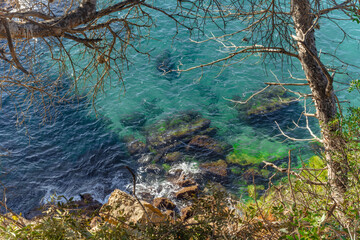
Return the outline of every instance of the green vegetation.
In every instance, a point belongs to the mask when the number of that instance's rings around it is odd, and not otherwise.
[[[165,164],[162,164],[163,169],[167,172],[171,169],[171,166],[169,164],[163,163]]]

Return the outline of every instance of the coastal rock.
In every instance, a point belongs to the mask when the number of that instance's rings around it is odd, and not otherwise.
[[[190,141],[193,135],[197,134],[200,132],[209,128],[211,121],[205,118],[201,118],[198,114],[194,113],[186,113],[166,120],[156,124],[150,127],[147,131],[147,142],[152,148],[157,149],[166,147],[177,142],[184,142],[186,143]]]
[[[184,175],[180,176],[175,182],[175,184],[181,187],[187,187],[191,186],[196,185],[195,179],[194,181],[192,178],[189,178]]]
[[[101,217],[97,216],[96,216],[93,218],[92,219],[90,223],[90,227],[93,232],[96,232],[98,230],[98,226],[102,223],[102,221]]]
[[[111,194],[106,204],[104,204],[100,211],[100,215],[108,222],[115,225],[118,224],[119,219],[121,219],[127,223],[145,223],[149,222],[158,223],[163,222],[167,217],[163,215],[160,210],[156,208],[152,205],[145,201],[141,201],[140,200],[141,204],[132,196],[116,188]]]
[[[80,200],[74,201],[70,201],[66,203],[65,202],[64,208],[71,209],[70,212],[80,211],[82,215],[91,216],[98,212],[102,205],[101,203],[93,199],[93,197],[88,193],[83,193],[85,194],[80,194]],[[55,203],[47,203],[47,204],[40,206],[30,210],[30,211],[25,214],[25,218],[33,220],[46,216],[46,211],[48,211],[51,207],[55,206]]]
[[[215,162],[209,162],[200,164],[199,167],[206,175],[208,175],[212,176],[216,178],[222,178],[227,177],[227,170],[228,166],[226,162],[223,160],[219,160]]]
[[[146,152],[147,148],[146,150],[146,144],[141,141],[137,140],[135,140],[131,142],[126,145],[129,153],[130,155],[134,155]]]
[[[179,190],[175,195],[177,199],[190,199],[195,196],[199,192],[199,188],[198,185],[192,185],[194,186],[185,187]]]
[[[144,172],[156,174],[158,175],[163,173],[164,169],[161,167],[155,164],[150,164],[146,166],[144,170],[146,171]]]
[[[180,160],[182,157],[182,153],[180,152],[174,152],[170,153],[165,154],[164,158],[163,156],[165,162],[170,163],[176,162]]]
[[[181,217],[182,221],[185,221],[189,219],[194,215],[194,211],[191,206],[188,206],[182,209],[181,210]]]
[[[93,197],[88,193],[83,193],[85,194],[80,194],[81,200],[77,201],[74,201],[67,204],[68,205],[79,210],[82,210],[82,212],[88,215],[90,215],[101,208],[102,204],[99,202],[93,199]]]
[[[164,212],[164,216],[165,214],[170,220],[174,220],[176,216],[176,215],[175,211],[171,210],[167,210]]]
[[[234,104],[233,106],[240,112],[244,113],[249,117],[253,117],[267,115],[275,112],[285,107],[289,106],[289,104],[297,101],[297,98],[291,95],[283,88],[279,86],[271,86],[264,91],[258,94],[252,98],[245,104]],[[237,101],[242,100],[235,96],[232,100]]]
[[[144,154],[138,159],[138,163],[143,164],[147,164],[151,162],[154,157],[155,156],[151,153],[147,154]]]
[[[206,135],[212,137],[216,135],[217,131],[217,129],[212,127],[210,127],[206,129],[200,132],[199,131],[199,135]]]
[[[147,119],[145,114],[140,112],[132,112],[134,113],[127,114],[120,117],[120,121],[124,126],[129,127],[133,127],[137,128],[142,127],[145,123]]]
[[[206,135],[197,135],[192,138],[187,147],[187,150],[190,151],[201,152],[205,154],[206,155],[212,155],[210,154],[221,156],[225,155],[224,151],[224,147],[218,142],[214,139]]]
[[[173,202],[166,198],[162,197],[160,198],[155,198],[153,202],[153,205],[159,209],[162,210],[173,210],[176,206]]]
[[[175,70],[177,68],[170,51],[168,50],[166,50],[161,53],[161,54],[157,56],[156,61],[156,69],[160,72],[169,80],[170,80],[179,76],[179,72]]]

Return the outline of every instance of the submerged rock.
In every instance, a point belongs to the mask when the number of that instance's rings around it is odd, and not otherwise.
[[[253,117],[267,115],[275,112],[283,108],[288,106],[292,103],[297,102],[297,98],[293,96],[283,88],[279,86],[271,86],[264,91],[258,94],[251,99],[245,104],[234,104],[234,106],[240,113],[244,114],[248,117]],[[234,97],[233,100],[237,101],[242,100],[238,97]]]
[[[146,170],[144,171],[148,173],[152,173],[158,175],[159,175],[164,173],[164,169],[162,167],[155,164],[150,164],[146,166],[144,170]]]
[[[141,112],[134,112],[129,114],[123,115],[120,117],[120,121],[124,126],[129,127],[133,127],[137,128],[141,127],[145,124],[147,119],[145,114]]]
[[[200,164],[199,167],[205,174],[215,178],[216,179],[220,179],[227,177],[228,173],[227,172],[228,165],[227,164],[224,160],[219,160],[215,162],[209,162]]]
[[[144,99],[142,103],[142,105],[145,110],[147,114],[154,115],[159,115],[165,111],[156,104],[158,100],[159,99],[155,98],[151,100],[148,100]]]
[[[147,134],[147,141],[150,146],[156,149],[162,148],[170,145],[174,143],[179,141],[184,142],[189,142],[193,135],[197,134],[209,128],[211,121],[194,114],[188,113],[163,121],[152,126],[148,129]]]
[[[127,223],[145,223],[149,222],[158,223],[162,222],[166,220],[166,216],[162,214],[160,210],[156,208],[152,205],[145,201],[141,201],[140,200],[141,204],[132,196],[116,188],[111,194],[109,198],[107,203],[102,207],[100,211],[100,215],[108,222],[112,224],[117,225],[120,220],[125,221]]]
[[[225,146],[220,143],[214,139],[206,135],[197,135],[192,138],[187,147],[187,150],[190,151],[201,152],[206,154],[204,155],[213,155],[224,156],[225,154]]]
[[[128,136],[123,139],[125,140],[127,149],[130,155],[134,155],[142,153],[144,153],[147,151],[147,147],[145,143],[139,140],[137,140],[132,136]]]
[[[179,72],[177,71],[177,67],[175,61],[174,61],[170,51],[168,50],[166,50],[156,57],[156,69],[164,75],[165,75],[166,78],[169,79],[175,78],[179,76]]]
[[[163,156],[165,162],[171,163],[179,161],[182,157],[182,153],[180,152],[174,152],[170,153],[165,154],[164,158]]]

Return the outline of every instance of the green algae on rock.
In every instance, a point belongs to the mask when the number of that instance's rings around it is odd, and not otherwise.
[[[228,173],[227,170],[228,164],[223,160],[219,160],[215,162],[208,162],[200,164],[199,167],[204,173],[215,177],[216,178],[222,178],[227,177]]]
[[[210,137],[206,135],[197,135],[192,138],[187,147],[188,152],[189,151],[206,152],[209,154],[223,156],[225,153],[226,148],[227,148],[225,144],[221,143]]]
[[[293,96],[281,86],[271,86],[267,88],[267,89],[251,98],[246,104],[234,104],[234,107],[241,113],[245,113],[249,117],[259,116],[268,114],[273,113],[285,107],[289,106],[290,103],[297,102],[297,98]],[[235,101],[240,101],[239,97],[236,96],[232,99]]]
[[[201,118],[199,114],[192,112],[188,112],[165,120],[155,124],[151,126],[147,129],[147,140],[148,144],[155,148],[161,148],[165,146],[180,140],[184,142],[189,142],[192,136],[199,133],[204,130],[208,129],[210,125],[211,121],[205,118]]]
[[[277,141],[273,141],[265,139],[253,138],[244,136],[236,142],[233,146],[233,151],[227,156],[226,161],[230,164],[234,164],[244,166],[260,164],[264,161],[268,161],[272,162],[277,160],[282,159],[288,156],[288,151],[293,147]]]

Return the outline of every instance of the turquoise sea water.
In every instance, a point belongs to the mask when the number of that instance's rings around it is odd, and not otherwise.
[[[69,104],[56,106],[56,119],[43,125],[36,111],[32,112],[27,125],[30,137],[24,133],[28,130],[23,127],[15,128],[16,120],[10,98],[2,95],[2,113],[0,117],[0,146],[10,154],[1,158],[1,182],[6,188],[8,205],[18,211],[26,212],[54,193],[77,198],[79,193],[91,192],[99,202],[104,200],[114,188],[127,190],[131,181],[131,176],[124,168],[125,164],[138,171],[141,180],[139,186],[145,188],[152,185],[157,193],[166,195],[171,187],[160,179],[143,179],[136,163],[127,153],[122,138],[128,135],[145,138],[137,125],[124,126],[122,119],[130,114],[144,113],[146,117],[145,126],[181,111],[194,110],[211,120],[213,126],[219,129],[219,139],[233,145],[240,142],[243,149],[277,151],[277,148],[306,148],[306,143],[285,141],[274,123],[274,119],[261,120],[250,123],[239,120],[237,111],[229,106],[228,100],[237,95],[245,99],[264,86],[263,82],[276,81],[275,75],[281,80],[288,81],[290,71],[296,77],[302,77],[301,68],[296,61],[292,64],[276,62],[265,64],[261,64],[261,56],[253,56],[241,64],[234,64],[224,69],[220,66],[216,66],[182,73],[178,76],[162,75],[156,68],[157,57],[168,53],[174,63],[183,69],[211,61],[227,53],[218,42],[210,41],[202,45],[189,40],[188,31],[181,29],[174,39],[175,27],[173,22],[163,15],[155,13],[156,24],[151,33],[151,40],[141,42],[141,48],[152,53],[150,58],[134,52],[128,53],[132,64],[124,72],[125,94],[122,83],[117,83],[117,76],[113,75],[106,80],[114,82],[111,87],[105,86],[104,92],[98,95],[95,102],[96,115],[92,106],[85,101],[75,101]],[[324,52],[334,53],[355,65],[360,65],[358,42],[347,37],[341,47],[336,44],[344,37],[335,24],[339,24],[354,36],[360,38],[360,26],[354,23],[324,21],[320,23],[321,29],[317,31],[318,49]],[[292,106],[281,113],[285,129],[293,137],[308,138],[309,134],[303,130],[289,131],[288,126],[300,117],[301,109]],[[338,95],[340,100],[351,100],[351,105],[359,105],[359,94],[342,91]],[[222,34],[214,26],[208,25],[204,34]],[[322,55],[325,61],[333,65],[340,63],[327,55]],[[346,71],[358,78],[358,69],[349,66]],[[338,75],[337,80],[348,83],[351,79],[345,75]],[[235,30],[239,27],[236,22],[227,26],[228,31]],[[240,194],[243,188],[236,186],[232,190]],[[345,89],[347,85],[336,85],[337,90]],[[179,166],[194,171],[192,166]],[[233,39],[234,43],[239,42],[240,36]],[[316,123],[312,121],[312,127],[316,130]],[[302,153],[304,158],[313,155]],[[86,86],[80,91],[87,92]]]

